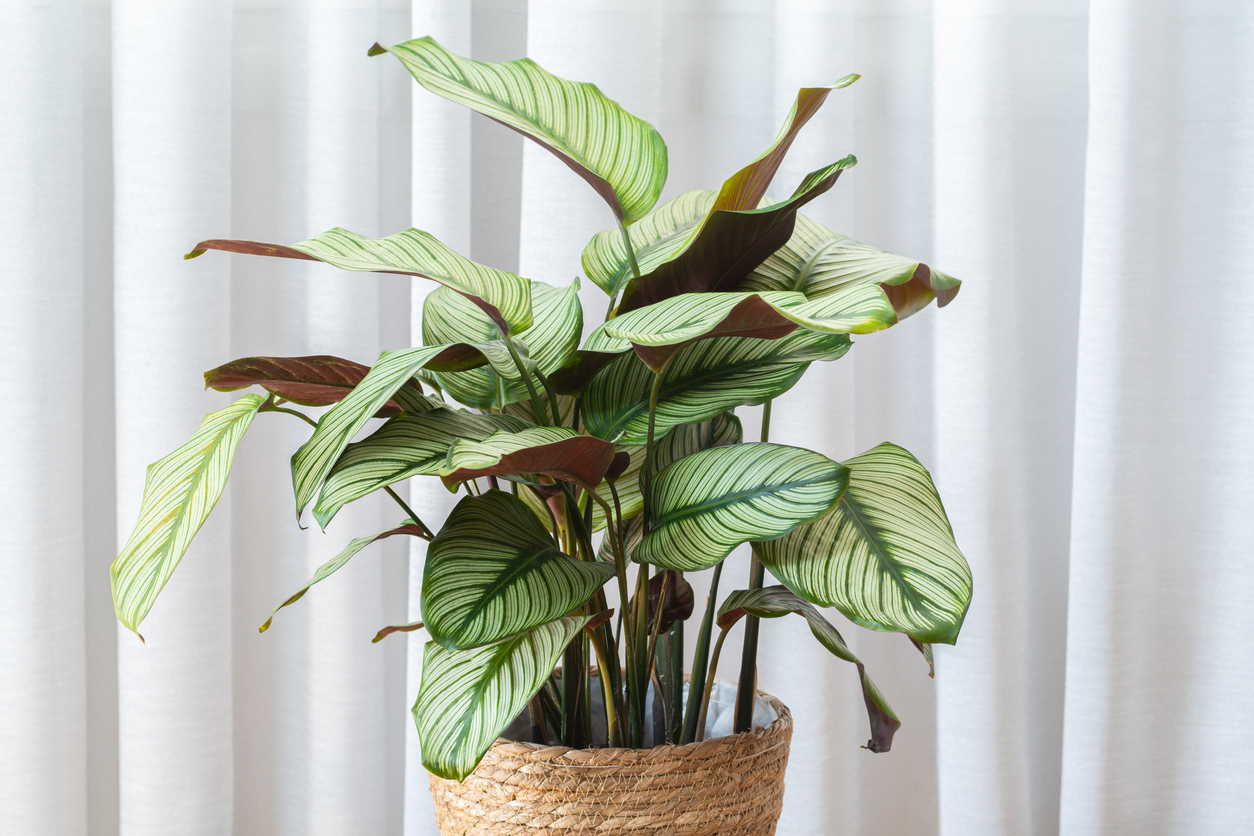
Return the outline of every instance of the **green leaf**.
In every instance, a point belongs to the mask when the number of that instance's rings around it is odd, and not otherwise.
[[[740,283],[737,289],[744,291],[799,291],[811,299],[831,298],[846,300],[849,309],[866,311],[867,325],[859,333],[886,327],[926,306],[934,297],[942,308],[958,294],[961,282],[919,261],[881,251],[836,232],[799,213],[793,235],[785,245],[770,256]]]
[[[588,621],[587,617],[566,617],[535,628],[528,632],[485,647],[459,651],[447,651],[432,640],[425,645],[420,691],[413,709],[425,768],[443,778],[460,781],[472,772],[487,750],[545,683],[562,652]]]
[[[545,374],[550,374],[568,361],[578,345],[583,326],[582,310],[578,295],[578,280],[562,289],[539,282],[531,282],[531,294],[534,319],[532,326],[514,339],[526,345],[529,356]],[[426,297],[423,308],[423,342],[428,345],[462,341],[484,341],[500,339],[503,335],[490,318],[462,296],[444,288],[438,288]],[[528,400],[528,392],[523,382],[515,378],[503,380],[492,368],[482,367],[474,370],[435,374],[436,381],[446,394],[468,406],[481,409],[501,407],[500,387],[504,387],[504,404]],[[552,419],[547,418],[539,423],[546,424]]]
[[[740,444],[743,440],[743,429],[740,420],[731,412],[723,412],[708,420],[697,423],[683,424],[674,427],[663,437],[655,440],[652,461],[652,473],[657,474],[674,462],[694,453],[713,448]]]
[[[236,447],[266,398],[255,394],[248,394],[226,407],[206,415],[198,430],[186,443],[148,467],[138,522],[110,570],[115,614],[124,625],[138,634],[138,628],[220,496],[228,477]]]
[[[480,496],[461,499],[427,550],[422,586],[422,615],[431,639],[447,650],[462,650],[489,644],[557,619],[584,604],[614,573],[613,565],[580,561],[561,552],[533,512],[511,494],[492,489]]]
[[[369,367],[353,361],[329,355],[298,357],[249,357],[230,362],[204,373],[206,387],[221,391],[234,391],[258,384],[276,396],[300,405],[315,407],[332,405],[343,399],[368,373]],[[402,406],[390,400],[375,416],[388,417],[401,411]],[[417,380],[410,380],[405,388],[412,399],[422,398],[422,389]]]
[[[823,519],[797,529],[780,540],[754,545],[767,569],[798,595],[823,606],[834,606],[854,622],[874,630],[905,632],[920,642],[954,644],[971,600],[972,572],[958,548],[938,494],[927,470],[906,450],[886,442],[844,463],[850,470],[849,485],[839,505]]]
[[[629,463],[615,483],[623,519],[628,519],[640,513],[643,508],[643,498],[641,493],[639,480],[644,458],[644,447],[635,445],[615,445],[616,453],[623,452],[629,456]],[[600,504],[593,503],[593,524],[592,531],[598,531],[604,528],[606,523],[605,516]],[[613,495],[607,482],[603,482],[594,489],[608,507],[613,508]],[[587,500],[581,497],[581,507],[586,507]]]
[[[655,438],[679,424],[703,421],[735,407],[761,404],[786,392],[800,379],[812,360],[835,360],[847,352],[851,344],[848,335],[798,331],[777,341],[732,337],[705,340],[683,348],[664,373],[656,417]],[[585,389],[581,416],[589,433],[622,444],[645,444],[647,437],[649,398],[653,373],[635,354],[624,354],[595,376]]]
[[[626,284],[617,312],[622,314],[682,293],[730,291],[768,256],[788,241],[792,234],[796,215],[800,208],[832,187],[842,171],[856,164],[856,159],[852,155],[809,174],[789,199],[766,207],[733,211],[716,208],[677,254],[649,273]]]
[[[321,261],[345,270],[390,273],[417,276],[435,281],[463,295],[483,310],[504,332],[521,332],[532,324],[530,282],[514,274],[475,263],[448,248],[428,233],[417,229],[410,229],[384,238],[372,239],[338,227],[291,246],[265,244],[251,241],[218,239],[202,241],[184,258],[194,258],[209,249],[246,254]]]
[[[392,418],[364,440],[348,445],[328,475],[314,509],[314,517],[324,529],[342,506],[388,485],[418,475],[436,475],[445,462],[449,447],[462,438],[482,440],[501,430],[514,432],[527,428],[528,422],[511,416],[495,414],[477,414],[445,407],[440,407],[421,414],[403,413]]]
[[[394,528],[376,535],[354,539],[337,555],[318,568],[312,576],[294,593],[273,609],[270,616],[259,628],[259,632],[265,632],[271,625],[275,614],[281,609],[293,604],[305,595],[313,585],[325,579],[345,565],[354,556],[365,547],[379,540],[402,534],[421,537],[425,531],[412,520],[407,519],[398,526]]]
[[[784,587],[777,586],[751,590],[738,590],[731,593],[720,608],[718,622],[721,629],[727,630],[741,617],[746,614],[761,618],[777,618],[794,612],[805,617],[815,638],[834,655],[856,665],[870,722],[872,737],[864,747],[875,753],[890,751],[893,736],[901,723],[880,691],[866,674],[864,665],[849,649],[839,632],[808,602],[800,599]]]
[[[312,436],[292,457],[292,470],[298,517],[317,492],[336,461],[359,430],[421,368],[432,367],[447,370],[470,368],[489,361],[500,374],[519,374],[502,342],[437,346],[384,352],[371,370],[346,398],[321,417]],[[437,401],[432,401],[427,408],[436,408]]]
[[[446,462],[440,470],[440,476],[453,491],[459,483],[479,476],[542,475],[573,482],[589,489],[600,482],[614,457],[614,446],[608,442],[563,428],[551,427],[534,427],[515,432],[497,432],[482,441],[460,439],[449,449]]]
[[[387,51],[397,56],[420,84],[432,92],[482,114],[518,132],[550,151],[590,184],[607,203],[620,221],[629,224],[644,216],[656,202],[667,176],[667,153],[665,144],[652,125],[626,111],[592,84],[569,81],[550,74],[528,58],[500,63],[474,61],[454,55],[428,36],[391,47],[374,46],[371,55]]]
[[[657,207],[628,230],[639,268],[644,276],[670,258],[700,224],[712,207],[717,193],[711,190],[698,190],[684,193]],[[616,227],[596,233],[585,248],[581,259],[586,275],[611,297],[616,296],[633,276],[621,230]]]
[[[848,480],[848,469],[818,453],[806,449],[766,443],[749,443],[709,449],[684,457],[654,476],[651,527],[633,557],[636,561],[682,571],[695,571],[712,567],[743,542],[780,537],[797,526],[822,517],[838,502]]]

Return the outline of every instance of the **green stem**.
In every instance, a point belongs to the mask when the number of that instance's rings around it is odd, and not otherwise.
[[[720,561],[715,567],[710,586],[710,590],[694,656],[693,669],[690,684],[690,695],[685,714],[683,730],[680,742],[685,744],[695,741],[700,701],[697,696],[704,691],[707,676],[712,632],[717,605],[717,592],[722,569],[724,564]]]
[[[528,391],[534,414],[538,421],[543,421],[544,412],[541,400],[529,373],[511,338],[506,335],[504,342],[513,360]]]
[[[424,539],[430,540],[434,539],[434,536],[428,527],[421,520],[416,514],[390,486],[385,486],[384,490],[424,532]]]
[[[669,358],[662,367],[655,373],[650,394],[645,458],[642,466],[641,489],[643,504],[643,517],[644,533],[648,533],[651,523],[652,499],[653,453],[655,438],[656,412],[660,394],[662,379],[670,363]]]
[[[705,729],[710,698],[723,643],[727,635],[728,630],[721,630],[712,655],[709,672],[701,700],[697,724],[697,730],[694,738],[697,743],[704,739]]]
[[[623,239],[632,273],[634,278],[640,278],[640,269],[635,256],[634,250],[629,233],[625,225],[619,219],[618,226]]]
[[[301,419],[311,426],[317,429],[317,422],[310,418],[310,417],[299,411],[271,404],[260,407],[258,412],[279,412],[295,416]]]
[[[553,426],[561,427],[560,410],[558,396],[548,377],[537,367],[535,371],[535,375],[541,382],[548,398],[553,421]]]
[[[751,728],[753,710],[756,694],[756,661],[760,623],[759,618],[749,615],[746,619],[741,665],[738,683],[734,730],[735,734],[747,731]],[[751,559],[750,582],[749,589],[761,589],[764,579],[765,568],[755,551]],[[767,400],[763,408],[760,440],[765,443],[769,438],[772,400]]]

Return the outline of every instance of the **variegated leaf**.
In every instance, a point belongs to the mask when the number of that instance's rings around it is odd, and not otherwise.
[[[653,477],[651,526],[632,558],[638,562],[684,571],[696,571],[712,567],[743,542],[780,537],[799,525],[820,518],[834,506],[845,489],[849,472],[844,466],[810,450],[769,443],[748,443],[705,450],[680,459]]]
[[[652,473],[657,474],[674,462],[692,454],[708,449],[739,444],[743,442],[743,428],[739,418],[731,411],[721,413],[708,420],[697,423],[683,424],[674,427],[663,437],[655,440],[652,463]]]
[[[626,111],[592,84],[569,81],[550,74],[528,58],[498,63],[473,61],[453,54],[428,36],[390,47],[374,46],[371,56],[387,51],[398,57],[419,83],[432,92],[482,114],[514,130],[546,148],[591,185],[609,205],[620,221],[630,224],[644,216],[655,204],[667,177],[667,147],[652,125]]]
[[[698,190],[684,193],[657,207],[628,230],[639,268],[644,276],[670,258],[709,213],[717,193],[711,190]],[[611,297],[616,296],[633,276],[623,236],[619,228],[611,228],[597,233],[585,248],[581,259],[586,275]]]
[[[818,611],[812,604],[799,598],[783,586],[777,586],[751,590],[738,590],[731,593],[720,608],[718,622],[720,628],[727,630],[745,613],[760,618],[777,618],[794,612],[805,617],[815,638],[834,655],[856,665],[870,722],[872,737],[864,747],[875,753],[890,751],[893,736],[901,723],[884,697],[865,671],[864,665],[849,649],[839,632]]]
[[[573,482],[589,489],[600,482],[614,457],[614,446],[608,442],[563,428],[551,427],[534,427],[515,432],[497,432],[482,441],[459,440],[449,449],[446,462],[439,472],[446,485],[455,490],[458,483],[481,476],[494,475],[498,476],[538,474]]]
[[[528,703],[547,680],[564,649],[589,620],[586,616],[562,618],[497,643],[469,650],[448,651],[432,640],[424,648],[421,686],[413,709],[425,768],[434,774],[458,782],[471,773],[489,747]]]
[[[850,469],[849,487],[833,512],[774,541],[754,545],[767,568],[796,594],[823,606],[834,606],[854,622],[871,629],[904,632],[920,642],[954,644],[971,600],[972,572],[958,548],[938,494],[925,467],[906,450],[886,442],[844,463]]]
[[[580,561],[559,551],[552,537],[528,507],[509,493],[493,489],[480,496],[461,499],[427,550],[422,586],[422,616],[432,640],[448,650],[462,650],[489,644],[559,618],[584,604],[614,573],[613,565]]]
[[[204,373],[206,387],[219,391],[234,391],[258,384],[276,396],[300,405],[314,407],[327,406],[339,402],[362,380],[369,370],[364,364],[329,355],[298,357],[248,357],[230,362]],[[417,380],[411,380],[405,388],[405,395],[414,400],[422,399],[422,389]],[[388,417],[402,410],[402,406],[390,400],[375,416]]]
[[[226,407],[206,415],[198,430],[186,443],[148,467],[138,521],[110,571],[115,614],[124,625],[138,634],[138,628],[204,522],[224,489],[237,445],[266,399],[257,394],[248,394]]]

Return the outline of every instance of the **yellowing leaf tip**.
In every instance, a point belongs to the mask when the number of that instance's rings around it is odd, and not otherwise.
[[[198,248],[194,249],[183,256],[183,260],[189,260],[197,257],[205,253],[206,249]]]
[[[387,52],[387,49],[376,42],[368,51],[368,56],[373,57]]]

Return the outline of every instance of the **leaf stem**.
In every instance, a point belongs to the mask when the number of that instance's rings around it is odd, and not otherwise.
[[[698,742],[704,740],[708,708],[723,643],[727,635],[728,630],[721,630],[720,635],[715,645],[710,663],[710,667],[701,701],[699,714],[697,722],[697,728],[694,740]]]
[[[541,400],[529,373],[518,352],[512,338],[506,336],[504,342],[513,360],[528,391],[534,414],[539,421],[543,420],[544,413]]]
[[[394,490],[389,486],[384,486],[384,490],[423,531],[423,539],[430,541],[434,539],[434,535],[429,528]]]
[[[535,371],[535,375],[541,382],[545,390],[553,420],[553,426],[561,427],[560,409],[558,400],[558,396],[552,384],[547,376],[537,367]]]
[[[708,598],[694,655],[693,668],[690,685],[690,698],[685,714],[682,734],[679,742],[685,744],[695,741],[700,701],[696,696],[703,691],[707,677],[712,631],[717,605],[717,591],[724,562],[720,561],[715,567],[711,580]]]
[[[643,516],[644,534],[648,533],[651,525],[652,499],[653,455],[655,439],[656,414],[660,393],[662,379],[670,364],[670,358],[664,364],[654,375],[650,396],[645,458],[642,465],[641,489],[643,504]]]
[[[267,405],[263,404],[258,410],[258,412],[279,412],[295,416],[301,419],[311,426],[317,429],[317,422],[302,412],[292,409],[271,404]]]
[[[734,732],[738,733],[748,731],[752,724],[752,717],[756,694],[756,659],[759,635],[760,619],[749,614],[746,618],[744,639],[736,702]],[[749,589],[761,589],[764,579],[765,569],[755,550],[751,559]],[[772,400],[767,400],[763,408],[760,440],[764,443],[768,441],[770,428]]]

